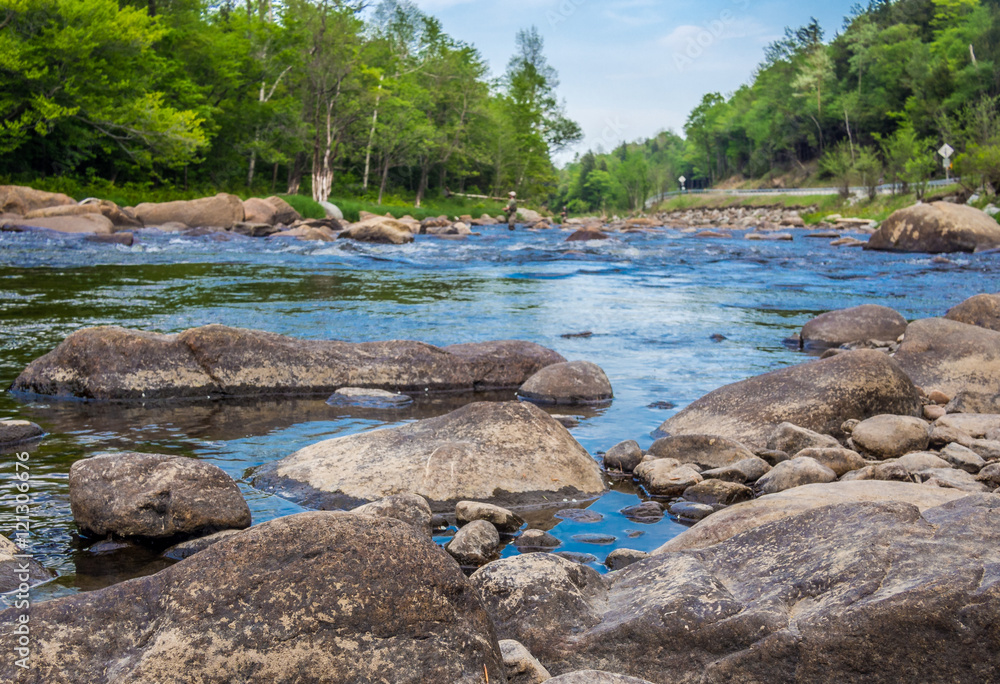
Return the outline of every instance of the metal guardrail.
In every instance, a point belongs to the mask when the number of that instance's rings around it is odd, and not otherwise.
[[[821,188],[791,188],[731,189],[696,189],[663,193],[648,200],[645,206],[648,208],[665,199],[690,194],[720,194],[738,196],[795,195],[799,196],[814,195],[832,195],[839,194],[840,189],[836,187],[823,187]],[[891,194],[902,189],[902,184],[883,184],[876,187],[877,194]],[[956,184],[962,179],[940,179],[927,182],[927,187],[941,187]],[[850,186],[851,195],[866,196],[868,192],[867,186]]]

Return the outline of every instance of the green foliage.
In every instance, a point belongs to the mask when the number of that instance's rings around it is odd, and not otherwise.
[[[300,195],[278,195],[283,199],[297,211],[303,218],[320,219],[326,218],[326,212],[320,204],[311,198]]]
[[[331,0],[8,0],[0,10],[0,174],[32,183],[49,176],[71,176],[84,185],[101,178],[111,181],[108,192],[142,185],[174,195],[207,188],[258,194],[310,194],[320,200],[333,196],[368,196],[387,203],[394,194],[415,205],[474,187],[493,196],[515,187],[522,196],[551,192],[557,179],[549,154],[580,138],[579,126],[566,118],[556,95],[559,80],[544,58],[542,41],[535,28],[517,34],[517,52],[504,79],[491,82],[485,62],[474,48],[448,36],[436,19],[422,12],[412,0],[380,0],[377,4]]]

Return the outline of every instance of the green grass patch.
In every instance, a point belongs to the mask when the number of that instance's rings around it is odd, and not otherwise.
[[[303,218],[320,219],[326,218],[326,212],[321,205],[310,197],[299,195],[278,195],[283,199],[297,211]]]

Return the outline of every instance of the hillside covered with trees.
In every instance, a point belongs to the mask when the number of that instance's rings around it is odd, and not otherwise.
[[[304,192],[321,201],[336,193],[380,200],[387,191],[404,194],[418,205],[428,193],[467,192],[496,195],[513,187],[526,195],[552,192],[557,176],[549,155],[581,137],[579,126],[565,117],[556,94],[559,79],[544,57],[542,39],[534,27],[518,32],[515,52],[501,78],[493,79],[476,48],[445,35],[439,22],[408,0],[382,0],[376,4],[325,0],[10,0],[0,10],[0,179],[27,183],[53,176],[162,186]]]
[[[770,45],[749,83],[730,94],[709,93],[689,115],[682,138],[670,132],[602,154],[586,153],[564,171],[556,201],[579,211],[642,208],[641,198],[677,188],[676,177],[686,175],[689,187],[707,187],[728,179],[767,181],[792,172],[806,179],[819,167],[825,178],[842,186],[898,182],[921,191],[920,183],[945,172],[935,151],[947,141],[956,151],[953,170],[971,188],[1000,189],[1000,120],[997,103],[1000,92],[1000,0],[875,0],[866,7],[857,6],[839,33],[829,41],[816,21],[798,29],[787,29],[784,38]]]

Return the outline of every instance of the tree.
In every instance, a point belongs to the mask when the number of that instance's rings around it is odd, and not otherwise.
[[[202,119],[193,111],[174,108],[159,89],[158,76],[162,65],[152,46],[166,35],[159,22],[145,12],[127,6],[120,9],[116,0],[7,0],[5,26],[0,32],[0,155],[29,148],[29,158],[42,154],[49,171],[72,171],[109,157],[116,160],[106,168],[115,177],[119,171],[181,166],[193,160],[207,142]]]
[[[850,184],[854,174],[854,159],[851,148],[846,141],[842,141],[833,148],[828,150],[820,160],[820,168],[826,173],[837,180],[841,198],[847,198],[850,194]]]

